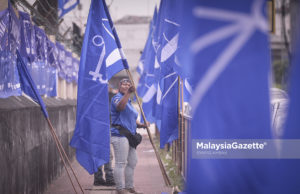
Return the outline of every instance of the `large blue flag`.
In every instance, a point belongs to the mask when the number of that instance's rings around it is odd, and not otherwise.
[[[73,9],[79,4],[79,0],[58,0],[58,13],[59,17],[62,17],[67,13]]]
[[[76,157],[80,164],[91,174],[97,172],[98,167],[109,161],[110,149],[110,141],[109,128],[110,124],[109,117],[109,109],[108,88],[107,79],[113,75],[107,73],[107,69],[118,64],[117,69],[123,69],[123,64],[120,55],[115,50],[119,51],[114,38],[104,7],[102,0],[92,0],[88,18],[81,56],[79,71],[77,106],[77,118],[75,132],[70,144],[72,147],[76,148]]]
[[[182,28],[179,44],[182,45],[182,53],[179,58],[185,71],[190,76],[193,92],[190,102],[192,107],[192,119],[189,145],[187,171],[187,193],[261,193],[265,185],[269,180],[266,172],[268,168],[268,161],[262,159],[258,160],[252,159],[200,159],[192,158],[191,149],[193,139],[271,139],[270,121],[269,80],[270,58],[270,52],[268,38],[268,25],[265,12],[267,3],[263,0],[246,0],[242,1],[236,0],[221,1],[215,0],[201,0],[199,1],[190,1],[184,5]]]

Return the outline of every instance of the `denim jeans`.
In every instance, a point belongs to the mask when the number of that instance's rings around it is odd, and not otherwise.
[[[114,175],[114,179],[116,184],[116,188],[118,189],[129,188],[134,188],[133,184],[134,170],[136,166],[137,162],[137,158],[136,149],[130,147],[128,141],[126,137],[122,137],[112,136],[111,138],[111,142],[113,146],[114,150],[115,160]]]

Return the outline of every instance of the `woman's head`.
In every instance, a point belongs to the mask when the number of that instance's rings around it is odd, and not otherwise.
[[[122,79],[119,83],[119,91],[120,93],[125,94],[131,86],[131,83],[129,79],[126,78]]]

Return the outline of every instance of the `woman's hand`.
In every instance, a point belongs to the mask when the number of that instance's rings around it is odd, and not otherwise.
[[[141,123],[137,122],[137,128],[146,128],[150,126],[150,123],[148,122],[147,121],[145,125],[145,123]]]
[[[133,86],[129,87],[128,92],[129,93],[134,93],[135,92],[135,88],[136,87]]]

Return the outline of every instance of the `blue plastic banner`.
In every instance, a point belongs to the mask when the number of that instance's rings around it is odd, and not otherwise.
[[[10,2],[8,4],[8,8],[0,13],[0,65],[0,98],[5,98],[11,96],[16,96],[21,94],[21,90],[19,82],[19,77],[16,64],[16,57],[15,52],[20,46],[20,26],[19,21],[12,8]]]
[[[67,51],[65,57],[65,66],[66,80],[69,84],[70,83],[73,81],[73,68],[72,53],[71,53]]]
[[[30,15],[27,13],[19,11],[20,19],[21,33],[20,31],[21,40],[20,55],[21,53],[22,57],[26,57],[30,62],[33,62],[35,60],[36,54],[35,35],[34,27],[33,26],[30,19]]]
[[[78,83],[78,78],[79,64],[79,60],[75,58],[72,58],[73,68],[72,81],[76,83]]]
[[[21,55],[18,50],[16,51],[17,57],[17,65],[18,71],[20,78],[20,84],[23,92],[27,94],[29,96],[36,102],[40,105],[42,111],[45,117],[48,118],[48,113],[46,109],[46,107],[41,97],[33,80],[32,79],[30,74],[25,63],[24,62]]]
[[[66,79],[66,75],[65,71],[66,67],[65,60],[66,56],[65,52],[66,52],[64,48],[60,43],[56,42],[56,45],[58,53],[58,76],[63,79]]]
[[[64,15],[73,9],[78,5],[80,1],[78,0],[58,0],[58,13],[59,17],[63,17]]]

